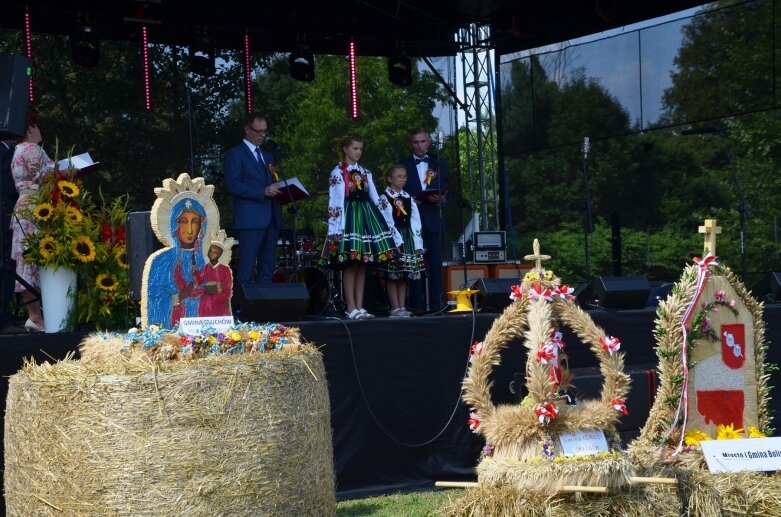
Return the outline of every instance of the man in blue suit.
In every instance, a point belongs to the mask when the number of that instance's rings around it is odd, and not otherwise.
[[[268,123],[265,117],[256,113],[247,114],[244,123],[244,140],[227,152],[224,164],[225,184],[228,191],[233,197],[233,229],[239,244],[238,280],[242,283],[271,284],[275,262],[275,249],[282,224],[281,205],[274,199],[281,191],[272,185],[275,181],[273,174],[273,156],[261,148],[268,131]],[[253,276],[257,267],[257,277]]]
[[[417,200],[421,221],[423,243],[425,247],[425,258],[428,277],[428,310],[434,312],[439,311],[443,306],[442,279],[442,253],[444,230],[444,209],[448,184],[448,171],[444,160],[427,152],[431,143],[428,131],[421,128],[416,128],[409,131],[409,144],[412,154],[402,161],[407,170],[407,182],[404,188],[411,197]],[[419,313],[426,310],[425,279],[410,282],[410,307],[414,312]],[[428,190],[436,190],[439,194],[426,197],[423,201],[419,201],[419,193]]]

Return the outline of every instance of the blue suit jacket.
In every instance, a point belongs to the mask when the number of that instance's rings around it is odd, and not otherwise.
[[[418,175],[417,168],[414,157],[411,155],[401,162],[405,167],[407,171],[407,182],[404,189],[410,196],[414,198],[423,190],[421,182]],[[421,226],[429,232],[439,232],[439,210],[436,204],[432,203],[423,203],[418,205],[421,221]],[[431,185],[426,188],[432,189],[438,189],[443,192],[447,191],[448,187],[448,174],[447,167],[444,160],[438,160],[436,156],[429,154],[429,168],[435,170],[439,173],[432,181]]]
[[[233,195],[233,229],[238,230],[262,229],[269,227],[282,228],[282,223],[281,205],[271,198],[265,196],[264,189],[273,182],[267,167],[257,161],[256,156],[243,141],[227,151],[224,163],[225,186],[228,192]],[[265,150],[260,150],[266,164],[273,164],[273,156]]]

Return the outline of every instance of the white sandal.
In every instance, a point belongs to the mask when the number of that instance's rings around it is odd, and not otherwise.
[[[357,310],[359,310],[361,314],[358,318],[359,319],[373,319],[376,317],[375,316],[367,311],[363,308],[361,308]]]
[[[361,319],[361,317],[360,317],[362,314],[360,309],[356,308],[349,312],[345,312],[345,314],[348,319],[353,319],[353,320],[357,319]]]

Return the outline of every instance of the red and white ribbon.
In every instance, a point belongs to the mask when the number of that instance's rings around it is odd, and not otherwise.
[[[688,330],[690,322],[698,305],[699,299],[706,286],[710,276],[710,267],[719,265],[716,256],[709,252],[705,258],[693,257],[693,261],[698,265],[695,292],[681,320],[681,351],[682,381],[681,394],[675,414],[670,427],[666,432],[660,443],[660,449],[672,433],[679,418],[682,414],[679,442],[672,456],[679,454],[683,448],[688,417],[688,379],[689,375],[688,364]]]
[[[609,336],[603,336],[600,340],[602,349],[606,350],[611,357],[614,354],[620,349],[621,343],[619,339],[615,337]]]
[[[539,404],[535,410],[535,413],[538,417],[539,422],[544,425],[547,425],[551,420],[556,418],[558,411],[557,407],[555,403],[549,403],[547,404]]]

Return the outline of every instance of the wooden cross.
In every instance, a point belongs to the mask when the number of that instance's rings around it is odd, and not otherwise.
[[[716,235],[721,234],[722,228],[716,225],[717,221],[714,219],[706,219],[704,222],[704,226],[699,226],[699,233],[705,234],[704,241],[704,254],[711,253],[715,256],[716,254]]]
[[[535,261],[535,266],[531,269],[534,271],[543,271],[542,262],[550,259],[551,257],[548,255],[544,255],[540,254],[540,247],[538,239],[535,238],[533,242],[533,254],[524,256],[524,260],[531,261]]]

